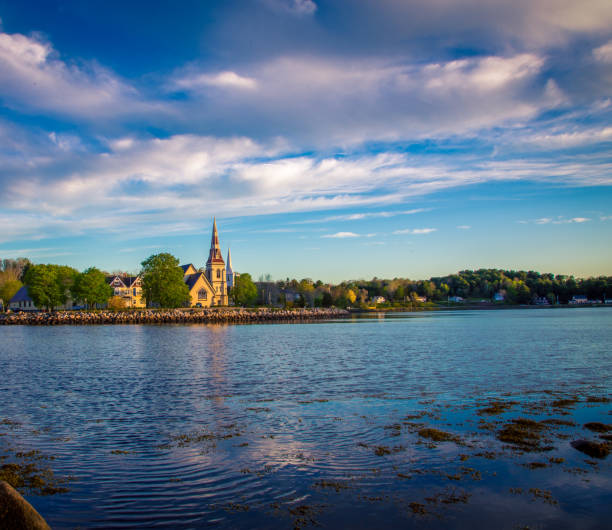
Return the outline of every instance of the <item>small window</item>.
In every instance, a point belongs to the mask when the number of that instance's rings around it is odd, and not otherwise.
[[[137,296],[136,288],[133,288],[133,296]]]
[[[219,269],[217,269],[217,278],[218,280],[221,276],[221,270]]]
[[[200,289],[198,292],[198,299],[201,300],[207,300],[207,291],[204,289]]]

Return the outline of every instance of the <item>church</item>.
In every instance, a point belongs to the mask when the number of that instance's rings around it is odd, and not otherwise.
[[[210,249],[205,269],[196,269],[193,264],[182,265],[184,280],[189,289],[192,307],[205,307],[229,305],[229,291],[234,285],[238,274],[233,271],[230,252],[228,248],[227,263],[223,259],[220,247],[216,219],[214,219]]]

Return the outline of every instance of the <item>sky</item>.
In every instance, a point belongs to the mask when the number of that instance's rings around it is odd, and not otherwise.
[[[182,262],[203,266],[208,256],[213,215],[217,220],[223,253],[231,246],[233,267],[256,278],[267,273],[275,279],[308,277],[332,282],[370,277],[423,279],[475,268],[524,269],[585,277],[612,273],[612,3],[608,0],[379,0],[375,2],[350,0],[136,1],[0,1],[0,258],[30,257],[34,262],[137,272],[142,261],[155,252],[171,252]]]

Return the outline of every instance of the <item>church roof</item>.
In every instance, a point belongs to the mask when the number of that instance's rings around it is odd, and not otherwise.
[[[190,292],[196,284],[200,277],[201,277],[206,284],[207,284],[211,291],[213,290],[207,277],[203,272],[198,272],[193,274],[189,274],[184,277],[184,280],[188,287]]]
[[[190,263],[191,264],[187,264],[181,265],[180,266],[183,271],[183,273],[187,273],[186,272],[190,267],[192,267],[197,270],[194,266],[194,265]]]

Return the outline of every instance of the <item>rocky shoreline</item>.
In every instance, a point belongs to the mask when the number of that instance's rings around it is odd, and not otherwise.
[[[350,314],[347,310],[332,308],[297,309],[290,310],[263,308],[251,309],[235,308],[216,308],[212,309],[190,310],[173,309],[167,310],[105,311],[70,311],[19,313],[11,313],[0,315],[0,325],[95,325],[118,324],[152,324],[175,323],[252,323],[272,321],[306,321],[344,317]]]

